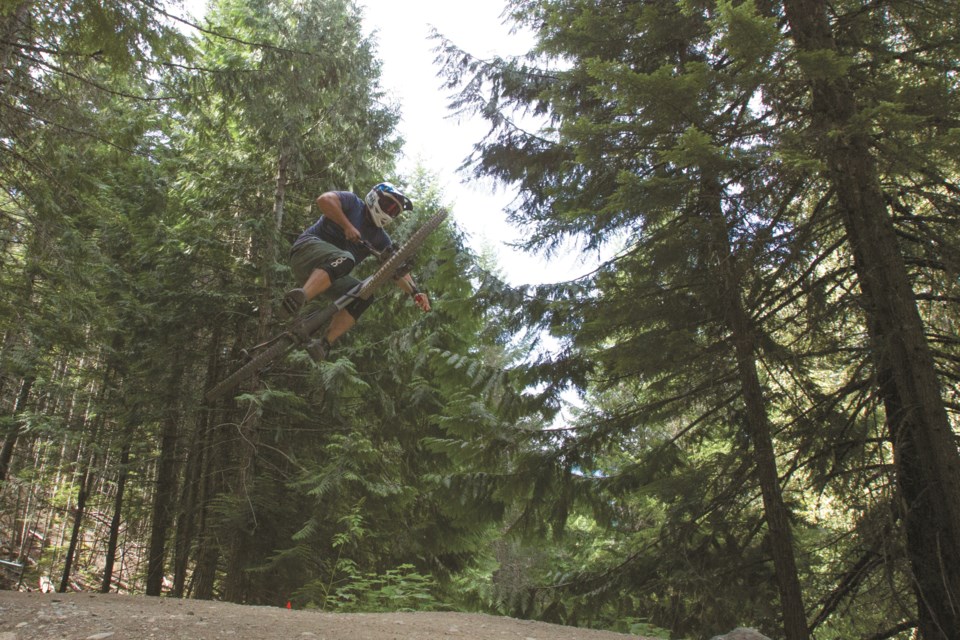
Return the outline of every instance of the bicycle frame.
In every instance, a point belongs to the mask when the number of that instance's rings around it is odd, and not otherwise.
[[[438,227],[448,214],[445,210],[441,210],[424,223],[399,249],[391,254],[374,274],[365,279],[348,292],[320,310],[311,312],[296,320],[284,331],[272,339],[253,348],[254,354],[248,361],[209,390],[205,395],[206,401],[212,401],[224,395],[274,362],[294,347],[305,343],[317,332],[324,328],[336,313],[359,299],[368,300],[377,289],[396,274],[400,267],[415,254],[430,233]]]

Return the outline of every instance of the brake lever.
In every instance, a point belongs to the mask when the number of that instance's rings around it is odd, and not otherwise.
[[[360,239],[358,243],[360,244],[370,251],[377,259],[382,261],[384,252],[383,251],[379,251],[373,247],[373,245],[364,239]]]
[[[358,242],[367,249],[379,260],[381,264],[385,263],[395,251],[392,246],[388,247],[382,251],[377,250],[367,241],[362,239]],[[399,265],[394,276],[397,279],[401,278],[409,273],[411,269],[412,258]]]

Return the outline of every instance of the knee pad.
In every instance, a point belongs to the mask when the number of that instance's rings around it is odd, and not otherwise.
[[[332,282],[350,273],[355,265],[354,260],[346,256],[340,256],[318,267],[328,273]]]
[[[357,321],[360,317],[372,303],[374,299],[372,297],[365,300],[361,299],[358,299],[346,307],[346,311]]]

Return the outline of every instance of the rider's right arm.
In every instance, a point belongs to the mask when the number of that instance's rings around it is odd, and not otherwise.
[[[339,195],[335,192],[330,191],[323,194],[317,198],[316,202],[320,210],[326,218],[331,220],[343,229],[346,240],[350,242],[355,242],[359,241],[361,237],[360,233],[352,223],[348,219],[343,211]]]

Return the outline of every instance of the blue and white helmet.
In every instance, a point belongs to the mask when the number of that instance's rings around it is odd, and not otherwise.
[[[412,202],[392,184],[384,182],[373,187],[365,197],[365,202],[375,225],[382,228],[387,225],[404,210],[413,210]]]

